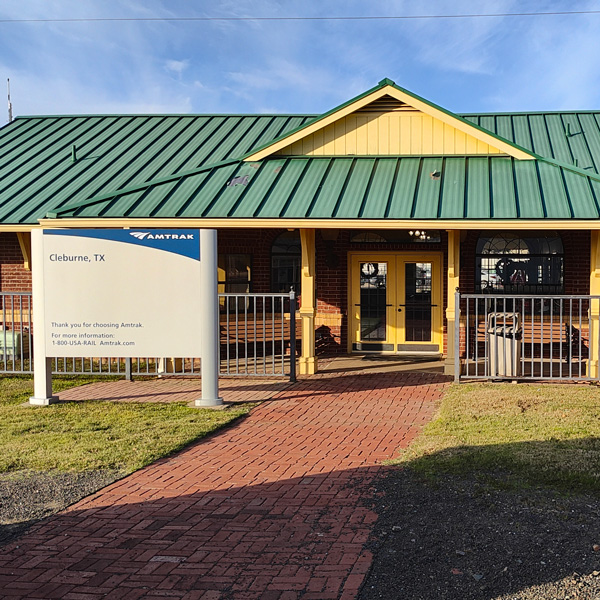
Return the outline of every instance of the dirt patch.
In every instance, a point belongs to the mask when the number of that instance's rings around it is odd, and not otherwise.
[[[520,600],[558,599],[600,600],[600,531],[600,498],[588,496],[566,497],[550,491],[537,490],[514,492],[500,491],[473,481],[440,478],[434,484],[407,470],[397,469],[376,482],[377,496],[375,510],[379,515],[370,548],[374,555],[373,566],[359,596],[361,600],[404,598],[419,600],[443,599],[448,600]]]
[[[78,473],[70,473],[52,472],[46,473],[27,471],[0,475],[0,545],[3,545],[23,534],[30,526],[42,519],[54,514],[122,477],[123,473],[113,470],[103,470]]]

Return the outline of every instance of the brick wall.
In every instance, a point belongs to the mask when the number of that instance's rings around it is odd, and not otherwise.
[[[24,261],[16,233],[0,233],[0,291],[5,292],[31,292],[31,271],[24,268]]]
[[[447,235],[445,231],[441,231],[441,243],[417,246],[413,244],[350,244],[350,231],[340,231],[336,240],[332,242],[323,239],[321,232],[317,230],[316,241],[317,313],[316,317],[317,343],[317,352],[346,352],[348,341],[348,251],[366,252],[373,251],[414,253],[417,258],[419,250],[443,252],[443,291],[444,302],[443,311],[444,353],[447,347],[445,310],[447,302]],[[247,253],[253,256],[253,290],[257,292],[270,292],[270,252],[273,241],[284,229],[271,230],[223,230],[219,232],[219,253]],[[560,231],[565,253],[564,272],[566,294],[587,294],[589,289],[590,249],[590,232]],[[475,287],[475,250],[480,231],[464,232],[461,241],[461,291],[473,294]]]
[[[347,259],[349,251],[365,251],[415,252],[418,257],[418,249],[409,244],[350,244],[350,231],[340,231],[335,242],[325,241],[318,230],[316,237],[317,313],[316,320],[318,352],[346,352],[348,340],[348,264]],[[219,253],[248,254],[252,256],[252,290],[258,293],[271,291],[271,247],[274,241],[285,229],[225,229],[219,231]],[[564,247],[564,278],[566,294],[589,294],[590,254],[590,233],[583,231],[559,231]],[[24,268],[21,250],[15,233],[0,233],[0,292],[31,292],[31,271]],[[461,291],[469,294],[475,291],[475,250],[480,231],[470,231],[463,234],[461,242]],[[423,250],[444,251],[443,275],[444,297],[444,335],[446,331],[445,314],[447,292],[447,234],[442,232],[441,244],[428,244]]]

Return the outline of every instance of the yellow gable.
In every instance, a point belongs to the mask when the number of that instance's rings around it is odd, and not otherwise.
[[[533,155],[524,149],[476,126],[430,102],[399,87],[394,82],[385,79],[376,87],[323,115],[314,121],[246,156],[245,161],[258,161],[273,155],[295,156],[402,155],[490,155],[505,154],[521,160],[534,159]]]
[[[407,104],[389,96],[385,96],[280,150],[276,154],[289,156],[376,155],[485,155],[504,153],[497,148]]]

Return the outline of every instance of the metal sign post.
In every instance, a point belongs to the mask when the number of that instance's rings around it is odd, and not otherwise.
[[[34,390],[34,395],[29,399],[29,403],[35,405],[49,405],[59,399],[52,394],[52,359],[46,356],[46,346],[44,333],[46,328],[44,304],[44,263],[43,240],[43,231],[39,229],[33,229],[31,233],[32,281],[32,292],[33,322],[34,326],[33,333]]]
[[[219,310],[218,287],[217,254],[217,230],[200,230],[201,271],[201,293],[199,314],[201,321],[201,375],[202,397],[195,401],[195,405],[201,407],[218,406],[223,404],[223,400],[218,394],[218,380],[220,353],[219,334]]]

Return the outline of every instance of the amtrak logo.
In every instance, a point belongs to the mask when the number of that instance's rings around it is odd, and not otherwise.
[[[194,240],[194,234],[191,233],[181,234],[159,233],[143,232],[130,232],[130,235],[134,237],[139,240],[152,240]]]

